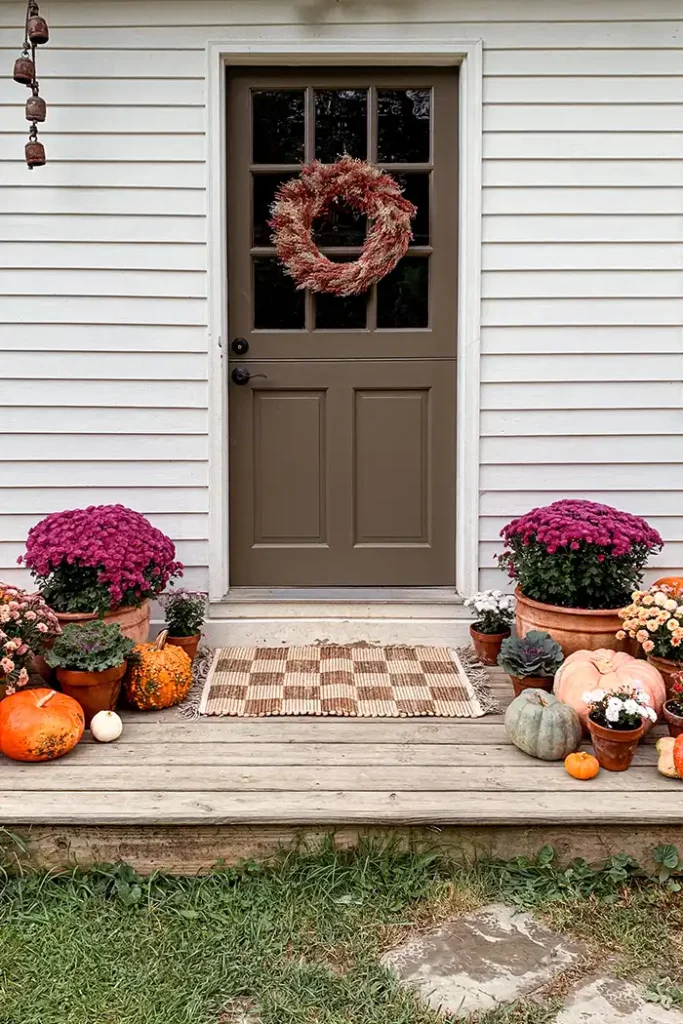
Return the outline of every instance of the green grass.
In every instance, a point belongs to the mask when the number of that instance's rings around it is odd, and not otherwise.
[[[382,950],[409,931],[460,913],[492,899],[516,904],[547,917],[554,925],[584,938],[594,958],[613,957],[612,969],[626,973],[637,967],[655,999],[678,1003],[683,992],[683,914],[681,897],[666,884],[639,877],[629,860],[617,858],[599,872],[580,865],[558,871],[548,850],[535,862],[481,863],[468,867],[455,866],[434,855],[408,854],[366,845],[355,852],[338,852],[329,847],[313,855],[286,855],[267,867],[250,863],[203,878],[139,878],[126,866],[53,876],[30,874],[0,879],[0,1024],[236,1024],[251,1009],[259,1024],[428,1024],[443,1021],[399,987],[378,963]],[[478,1024],[549,1024],[564,993],[550,990],[540,1002],[524,1003],[476,1018]]]

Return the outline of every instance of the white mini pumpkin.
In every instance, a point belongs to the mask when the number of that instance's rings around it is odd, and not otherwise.
[[[109,710],[104,710],[95,714],[91,720],[90,729],[92,735],[95,740],[105,743],[118,739],[122,732],[123,726],[122,720],[117,713]]]

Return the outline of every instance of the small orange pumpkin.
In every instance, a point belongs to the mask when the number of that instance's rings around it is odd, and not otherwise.
[[[81,738],[84,730],[84,715],[81,706],[71,697],[45,687],[20,691],[0,702],[0,752],[13,760],[33,762],[51,760],[67,753],[74,748]]]
[[[598,774],[600,767],[598,760],[592,755],[585,751],[579,751],[568,755],[564,763],[565,768],[569,775],[580,780],[589,780],[593,778]]]
[[[655,586],[665,586],[670,588],[673,597],[677,597],[683,595],[683,577],[672,576],[670,577],[664,577],[655,581]]]
[[[588,709],[583,699],[584,693],[598,689],[614,692],[624,689],[636,689],[644,691],[650,698],[651,705],[660,716],[666,696],[666,688],[660,672],[648,662],[634,658],[627,653],[604,649],[594,650],[581,650],[572,654],[563,662],[555,676],[553,690],[556,697],[574,708],[579,715],[585,732],[588,724]],[[648,731],[653,723],[646,719],[644,730]]]
[[[149,710],[162,709],[180,703],[187,695],[193,683],[191,659],[181,647],[166,644],[167,631],[162,631],[154,642],[141,644],[135,647],[133,652],[137,657],[130,666],[128,675],[125,681],[126,695],[130,703],[141,710]]]
[[[683,779],[683,734],[676,737],[673,747],[673,758],[674,766],[679,776]]]

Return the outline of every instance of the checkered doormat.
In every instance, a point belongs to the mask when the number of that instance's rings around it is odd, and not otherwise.
[[[273,648],[233,647],[217,649],[203,690],[199,710],[200,715],[259,717],[285,715],[380,717],[481,717],[484,711],[473,686],[456,652],[448,648],[434,647],[337,646],[318,646]]]

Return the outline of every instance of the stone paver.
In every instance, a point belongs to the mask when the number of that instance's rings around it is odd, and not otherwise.
[[[502,905],[493,904],[407,941],[404,945],[386,954],[383,961],[401,980],[415,988],[432,1008],[463,1015],[491,1009],[527,995],[548,982],[561,970],[573,963],[581,956],[582,948],[549,930],[530,915]]]
[[[676,1009],[666,1010],[661,1005],[645,1001],[640,990],[628,982],[609,977],[586,979],[574,987],[570,992],[563,1010],[556,1019],[555,1024],[683,1024],[683,1013]]]

